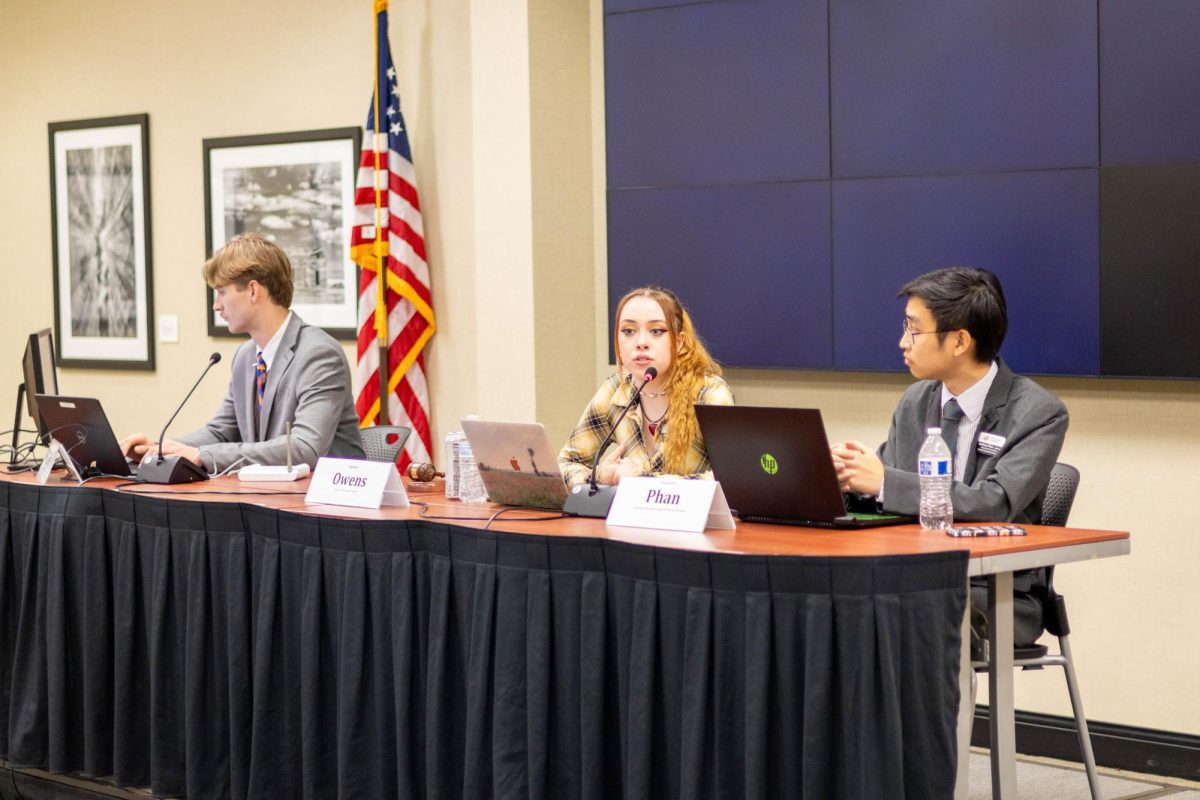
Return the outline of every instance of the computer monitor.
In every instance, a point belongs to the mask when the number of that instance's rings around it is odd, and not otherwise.
[[[52,331],[47,328],[29,335],[23,358],[23,368],[27,411],[37,427],[39,439],[44,441],[48,431],[39,411],[36,397],[40,394],[47,395],[58,395],[58,389],[55,352]]]

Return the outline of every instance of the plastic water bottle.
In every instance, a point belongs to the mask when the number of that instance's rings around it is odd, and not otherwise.
[[[458,431],[451,431],[446,434],[444,443],[445,463],[445,494],[447,498],[456,499],[460,498],[460,444],[465,441],[464,435]]]
[[[460,469],[458,490],[460,499],[465,502],[482,502],[487,500],[487,494],[482,481],[481,475],[469,443],[465,438],[459,444],[459,463]]]
[[[953,523],[952,491],[953,479],[953,467],[950,452],[938,427],[928,427],[926,438],[919,453],[918,470],[920,485],[920,502],[919,515],[922,528],[928,530],[947,530]]]

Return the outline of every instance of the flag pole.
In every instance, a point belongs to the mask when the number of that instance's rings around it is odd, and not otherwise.
[[[375,60],[373,101],[374,105],[374,137],[373,141],[375,208],[375,234],[374,249],[377,272],[377,288],[375,320],[379,351],[379,361],[378,368],[380,409],[376,424],[390,425],[388,359],[388,318],[386,302],[387,264],[386,234],[382,225],[382,193],[380,185],[381,172],[379,144],[381,127],[379,64],[380,54],[380,37],[379,26],[380,12],[387,10],[387,0],[375,0],[374,5]]]

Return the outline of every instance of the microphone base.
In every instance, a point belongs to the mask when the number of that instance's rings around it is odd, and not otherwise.
[[[291,467],[253,464],[242,467],[238,472],[239,480],[247,482],[292,482],[309,476],[310,470],[308,464],[302,462]]]
[[[189,460],[176,456],[164,457],[161,463],[156,457],[140,465],[135,479],[139,482],[158,484],[179,484],[207,480],[209,476],[206,471]]]
[[[594,487],[587,483],[571,487],[563,509],[566,515],[599,518],[606,518],[616,493],[616,486],[608,485],[598,485]]]

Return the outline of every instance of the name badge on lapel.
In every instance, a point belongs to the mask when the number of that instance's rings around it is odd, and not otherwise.
[[[977,451],[985,456],[994,456],[999,454],[1003,448],[1006,442],[1006,438],[996,434],[985,432],[981,432],[978,437]]]

